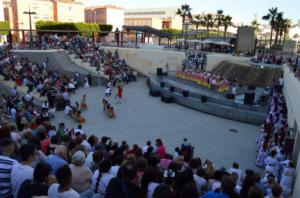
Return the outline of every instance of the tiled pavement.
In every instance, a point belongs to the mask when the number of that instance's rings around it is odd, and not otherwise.
[[[79,89],[76,94],[72,96],[72,101],[80,101],[83,94],[87,93],[87,102],[89,109],[82,114],[88,122],[83,126],[83,130],[88,134],[95,134],[100,137],[105,135],[109,136],[118,141],[125,140],[131,145],[135,143],[143,146],[148,139],[153,141],[159,137],[163,140],[169,153],[173,154],[174,148],[181,144],[183,137],[187,137],[195,148],[195,154],[203,160],[208,159],[214,162],[217,167],[225,166],[230,167],[233,161],[239,162],[242,169],[250,168],[254,168],[256,154],[255,150],[256,146],[255,140],[258,133],[259,127],[213,116],[196,111],[174,104],[167,104],[161,103],[160,98],[154,98],[149,96],[145,78],[124,86],[124,97],[121,104],[117,104],[113,97],[109,98],[110,103],[114,106],[117,115],[115,119],[109,119],[102,109],[102,99],[104,95],[104,87],[93,87],[86,89]],[[63,112],[57,112],[55,120],[56,123],[63,121],[69,126],[76,128],[76,124],[70,119],[65,116]],[[238,132],[230,132],[229,129],[236,129]]]

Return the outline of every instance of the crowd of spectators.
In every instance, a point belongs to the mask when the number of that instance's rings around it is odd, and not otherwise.
[[[118,142],[106,136],[87,135],[81,124],[77,129],[69,129],[64,123],[60,123],[57,128],[52,124],[50,119],[46,117],[31,103],[17,96],[9,97],[3,96],[1,102],[0,157],[0,168],[3,181],[0,185],[0,197],[18,197],[47,196],[51,198],[64,197],[77,197],[94,198],[98,197],[113,198],[153,198],[212,198],[216,197],[233,198],[237,197],[246,198],[261,198],[265,196],[272,198],[281,198],[291,193],[291,185],[286,181],[292,181],[293,165],[291,161],[280,171],[274,172],[276,166],[272,166],[274,154],[273,146],[268,147],[270,155],[264,161],[266,168],[263,175],[249,169],[242,171],[236,161],[231,167],[217,169],[211,161],[202,159],[198,156],[194,156],[192,145],[185,138],[181,146],[175,148],[174,154],[166,149],[162,139],[157,138],[154,145],[149,139],[145,146],[137,145],[129,146],[126,141]],[[285,121],[284,99],[281,95],[277,95],[272,102],[270,113],[264,126],[270,123],[274,123],[274,128],[278,127],[275,121]],[[265,131],[261,134],[267,134],[274,144],[281,145],[282,139],[281,129],[286,127],[280,125],[278,135]],[[280,162],[285,162],[286,153],[282,153]],[[30,121],[35,117],[35,122]]]
[[[265,174],[263,180],[267,185],[272,186],[277,182],[281,184],[283,188],[283,194],[285,198],[291,195],[293,186],[293,182],[295,175],[295,168],[294,164],[291,159],[291,157],[293,146],[293,142],[290,131],[288,130],[287,117],[287,110],[285,101],[284,97],[282,93],[282,85],[278,84],[280,85],[275,86],[274,95],[270,106],[268,115],[265,122],[262,125],[259,135],[257,139],[257,148],[258,154],[256,162],[256,165],[265,169]]]
[[[291,68],[295,75],[295,77],[300,78],[300,58],[299,56],[294,59],[295,60],[289,59],[288,63],[290,68]]]
[[[284,147],[289,136],[286,123],[286,109],[284,99],[280,92],[276,92],[270,107],[270,112],[262,128],[261,134],[258,138],[258,149],[264,151],[265,155],[259,152],[258,159],[266,169],[263,174],[247,169],[243,172],[236,161],[231,167],[216,168],[213,162],[194,156],[192,145],[185,138],[181,146],[175,148],[175,153],[167,150],[161,138],[156,138],[154,145],[149,139],[144,146],[134,144],[130,146],[126,141],[118,142],[107,136],[88,135],[80,124],[77,129],[68,128],[62,121],[57,127],[52,123],[48,112],[50,105],[46,101],[40,109],[34,105],[31,97],[21,96],[16,89],[16,93],[9,97],[4,95],[1,97],[0,126],[0,169],[1,173],[0,192],[0,197],[7,197],[24,198],[36,196],[47,196],[51,198],[62,198],[66,197],[83,198],[177,198],[262,198],[266,196],[270,198],[284,198],[291,194],[293,181],[294,171],[293,163],[289,160],[289,150]],[[11,74],[17,73],[23,76],[23,72],[15,72],[17,65],[8,58],[1,68],[1,73],[7,75],[10,79],[17,80]],[[52,75],[48,76],[48,68],[42,68],[40,75],[46,73],[43,81],[51,79],[50,85],[57,85],[58,77],[55,82]],[[27,72],[28,59],[23,65],[20,61],[21,68],[30,76],[35,72]],[[63,86],[63,100],[71,99],[68,90]],[[21,79],[22,85],[25,78],[31,82],[30,78],[25,75]],[[38,89],[34,82],[40,81],[32,80],[33,88]],[[7,69],[13,72],[2,72]]]
[[[137,80],[132,70],[129,69],[124,59],[120,59],[119,54],[117,49],[113,53],[109,51],[105,51],[101,46],[100,43],[95,43],[88,39],[79,35],[70,37],[64,36],[54,36],[50,38],[44,38],[45,41],[43,42],[46,49],[53,48],[58,49],[62,49],[66,50],[70,54],[75,54],[75,58],[81,59],[83,63],[84,62],[88,62],[92,67],[96,67],[96,71],[103,74],[108,76],[110,81],[121,80],[127,83],[130,81],[135,81]]]
[[[283,64],[283,57],[281,56],[277,56],[269,54],[259,54],[254,57],[252,59],[251,57],[251,61],[255,63],[261,63],[268,64],[279,65]]]

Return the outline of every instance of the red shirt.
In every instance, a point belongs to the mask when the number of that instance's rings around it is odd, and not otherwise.
[[[160,158],[164,158],[166,153],[166,151],[164,145],[160,145],[162,146],[159,146],[156,152],[157,154]]]
[[[118,97],[122,98],[122,91],[123,91],[121,87],[118,87]]]

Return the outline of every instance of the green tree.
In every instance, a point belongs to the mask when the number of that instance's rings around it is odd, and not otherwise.
[[[219,35],[219,29],[221,25],[222,27],[223,17],[224,19],[223,10],[219,9],[221,10],[217,10],[216,19],[215,17],[217,29]]]
[[[224,17],[222,21],[222,23],[224,27],[224,40],[226,38],[227,34],[228,27],[229,27],[233,25],[232,21],[232,17],[228,15]]]
[[[256,31],[259,31],[259,27],[260,25],[257,20],[258,19],[254,19],[251,23],[251,26],[255,28]]]
[[[279,36],[280,30],[283,25],[283,19],[284,21],[283,17],[283,13],[281,12],[279,13],[278,13],[276,17],[274,22],[274,26],[276,34],[275,35],[275,39],[274,44],[277,45]]]
[[[202,19],[202,25],[206,27],[208,34],[209,32],[209,30],[212,26],[213,28],[215,24],[214,23],[214,18],[212,14],[208,13],[209,14],[205,14]]]
[[[10,24],[9,21],[0,21],[0,29],[9,29],[10,28]],[[8,35],[9,33],[9,31],[5,30],[7,31],[0,31],[0,35]]]
[[[186,20],[186,17],[191,18],[192,18],[191,12],[192,8],[187,4],[182,4],[180,8],[177,8],[176,16],[177,15],[179,15],[182,19],[182,36],[183,34],[184,29],[183,26]]]
[[[201,24],[201,15],[197,15],[193,18],[192,22],[196,27],[197,32],[198,30],[198,29]]]
[[[283,19],[281,24],[279,30],[280,33],[278,34],[280,35],[279,44],[281,44],[282,37],[283,35],[283,41],[282,45],[283,47],[286,39],[287,34],[288,36],[289,30],[292,26],[292,21],[289,19]]]
[[[278,9],[277,7],[273,8],[273,7],[269,9],[268,10],[269,13],[261,18],[264,20],[270,21],[269,22],[269,23],[271,27],[270,42],[269,40],[270,46],[271,48],[272,44],[273,32],[275,25],[275,19],[278,13]]]

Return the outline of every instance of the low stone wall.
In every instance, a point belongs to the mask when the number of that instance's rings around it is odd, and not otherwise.
[[[147,83],[150,89],[155,90],[159,90],[162,94],[166,94],[174,97],[176,103],[192,109],[220,117],[233,120],[251,124],[260,125],[263,123],[267,115],[265,108],[261,108],[253,107],[242,104],[237,104],[229,101],[221,100],[209,97],[208,96],[206,102],[201,102],[201,97],[198,93],[189,92],[189,97],[183,97],[181,93],[183,90],[176,88],[174,92],[170,92],[167,83],[165,88],[161,88],[159,84],[149,78]]]

